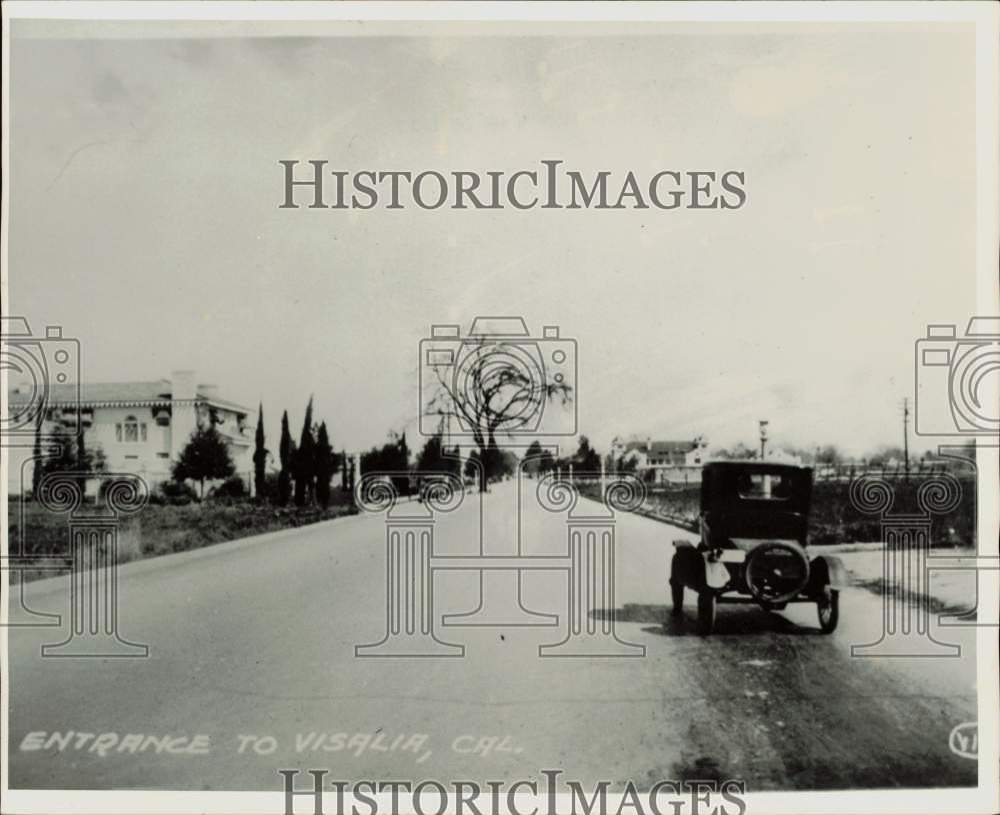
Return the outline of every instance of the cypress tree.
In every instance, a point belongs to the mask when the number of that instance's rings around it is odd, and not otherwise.
[[[314,494],[316,476],[315,449],[316,445],[312,427],[313,397],[309,398],[306,410],[298,448],[293,458],[293,465],[295,480],[295,506],[302,507],[310,500]]]
[[[254,473],[255,495],[259,501],[263,500],[266,488],[266,479],[265,469],[268,452],[265,446],[265,436],[263,420],[262,403],[260,403],[255,439],[255,449],[253,457],[255,471]]]
[[[336,457],[329,440],[326,424],[322,422],[319,427],[315,455],[316,489],[316,499],[324,509],[329,506],[330,498],[330,482],[337,467]]]
[[[286,505],[291,495],[291,476],[290,472],[293,443],[289,431],[287,411],[283,411],[281,426],[281,436],[279,446],[280,469],[278,483],[278,503],[282,506]]]
[[[84,432],[83,428],[81,428],[76,438],[77,445],[76,456],[78,464],[82,469],[87,461],[87,453],[85,445]]]

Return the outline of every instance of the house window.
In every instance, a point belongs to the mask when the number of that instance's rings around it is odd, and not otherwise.
[[[147,438],[147,424],[144,422],[140,423],[135,416],[130,415],[125,418],[124,422],[116,424],[115,429],[116,442],[132,443],[146,442]]]

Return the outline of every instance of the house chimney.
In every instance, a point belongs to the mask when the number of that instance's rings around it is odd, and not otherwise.
[[[194,401],[196,397],[195,372],[191,370],[176,370],[171,373],[171,407],[170,450],[171,460],[176,461],[197,426],[197,416]]]
[[[191,400],[195,399],[196,395],[195,372],[191,370],[176,370],[171,373],[171,396],[173,401],[184,400]]]

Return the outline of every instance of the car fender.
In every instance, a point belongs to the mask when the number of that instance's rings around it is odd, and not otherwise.
[[[833,555],[822,555],[813,558],[810,564],[811,570],[811,577],[810,584],[817,589],[825,585],[838,590],[848,587],[848,580],[847,571],[840,558]]]

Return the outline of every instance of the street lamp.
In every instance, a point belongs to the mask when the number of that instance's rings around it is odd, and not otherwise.
[[[763,461],[765,457],[765,450],[768,437],[768,420],[759,420],[759,434],[761,446],[761,460]]]

